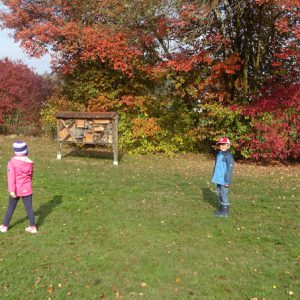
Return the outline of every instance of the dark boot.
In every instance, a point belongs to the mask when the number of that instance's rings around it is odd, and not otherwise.
[[[220,207],[219,212],[218,210],[215,214],[216,217],[228,217],[229,215],[229,207],[231,206],[227,205],[220,205]]]

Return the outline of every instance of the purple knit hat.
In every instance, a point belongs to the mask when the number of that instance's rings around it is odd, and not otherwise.
[[[28,148],[26,143],[21,141],[15,141],[13,144],[13,149],[16,155],[22,156],[23,155],[27,155],[28,153]]]

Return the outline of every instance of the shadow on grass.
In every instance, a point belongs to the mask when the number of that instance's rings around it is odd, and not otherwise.
[[[102,159],[108,160],[106,159],[113,160],[114,156],[113,149],[108,147],[100,147],[96,145],[85,145],[82,147],[76,147],[76,144],[75,146],[71,151],[67,152],[69,150],[65,149],[66,150],[62,149],[62,153],[63,153],[62,157],[69,157],[67,156],[76,157],[88,157]],[[123,154],[119,152],[118,155],[118,161],[120,162],[122,158]],[[66,153],[64,155],[63,151],[64,152]]]
[[[42,225],[49,214],[53,211],[55,207],[62,203],[62,196],[54,196],[52,200],[48,202],[41,205],[37,211],[36,214],[38,217],[37,226],[38,226]]]
[[[217,210],[219,207],[219,201],[217,196],[215,192],[213,192],[210,188],[206,187],[207,188],[202,188],[202,192],[204,201],[210,204],[211,206],[216,208]]]
[[[61,203],[62,203],[62,196],[54,196],[52,200],[48,202],[41,205],[40,206],[39,208],[35,213],[36,220],[38,215],[38,221],[36,221],[36,225],[38,226],[42,225],[47,217],[54,209],[57,206]],[[17,225],[26,221],[28,221],[28,217],[27,216],[20,219],[11,225],[10,224],[10,228],[11,228]]]

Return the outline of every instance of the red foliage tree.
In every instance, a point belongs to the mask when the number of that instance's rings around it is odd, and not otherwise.
[[[62,78],[70,86],[65,90],[76,96],[68,98],[84,100],[85,104],[92,101],[94,107],[99,107],[96,100],[106,99],[117,102],[133,95],[134,102],[146,93],[152,97],[153,102],[147,112],[149,118],[153,117],[163,125],[162,116],[171,116],[170,112],[182,110],[187,125],[172,129],[171,133],[186,133],[198,125],[203,115],[194,113],[202,111],[203,105],[214,105],[216,101],[223,107],[229,107],[234,103],[245,105],[259,105],[259,101],[253,101],[255,95],[271,78],[274,85],[283,82],[288,86],[299,78],[299,14],[300,0],[220,0],[216,1],[168,0],[133,0],[129,1],[111,0],[70,0],[66,1],[58,0],[31,1],[26,0],[1,0],[9,9],[0,15],[3,26],[14,30],[16,39],[30,55],[38,56],[51,49],[55,55],[57,70],[66,72]],[[184,117],[178,118],[174,113],[173,120],[164,124],[174,124]],[[277,119],[277,112],[268,112]],[[78,76],[83,80],[78,85]],[[106,78],[97,74],[107,74]],[[135,117],[133,112],[131,118]]]
[[[105,62],[107,66],[130,76],[134,76],[136,68],[152,74],[158,71],[167,72],[176,86],[178,75],[185,78],[181,84],[180,98],[185,94],[188,100],[208,99],[234,101],[238,102],[251,99],[252,93],[260,89],[268,78],[272,76],[289,81],[299,72],[299,51],[296,44],[299,39],[299,15],[297,9],[300,4],[300,0],[257,0],[203,1],[159,0],[145,1],[93,0],[85,1],[73,0],[67,1],[55,0],[35,1],[17,0],[2,0],[10,10],[0,16],[5,27],[15,30],[15,37],[30,55],[39,56],[50,48],[55,54],[56,65],[66,71],[71,70],[79,63],[92,61]]]
[[[251,118],[252,122],[252,127],[250,132],[239,143],[239,149],[247,148],[252,159],[300,159],[300,83],[287,86],[277,86],[277,88],[266,89],[262,91],[262,96],[258,97],[250,106],[242,108],[242,114]]]
[[[66,1],[57,0],[35,1],[18,1],[4,0],[3,2],[10,10],[6,13],[2,13],[1,17],[3,20],[6,28],[10,28],[15,30],[15,39],[20,42],[22,47],[29,55],[37,57],[41,56],[50,49],[52,50],[54,67],[60,71],[67,72],[71,71],[79,63],[96,60],[103,62],[109,62],[111,68],[121,71],[131,76],[133,67],[132,66],[136,58],[140,55],[140,51],[136,48],[129,44],[128,39],[127,32],[109,24],[109,14],[105,14],[107,5],[111,6],[111,1],[80,1],[76,0]],[[114,9],[116,12],[121,10],[120,5],[116,5]]]
[[[35,73],[21,62],[12,62],[8,58],[0,60],[0,67],[1,71],[0,76],[0,122],[2,133],[21,133],[19,132],[30,134],[34,132],[26,132],[28,128],[34,129],[38,128],[39,118],[39,113],[46,100],[47,95],[49,94],[51,85],[49,84],[49,80],[44,79],[43,77]]]

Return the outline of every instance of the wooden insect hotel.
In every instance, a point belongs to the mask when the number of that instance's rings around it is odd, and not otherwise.
[[[60,112],[56,114],[57,124],[57,136],[58,140],[57,159],[62,159],[61,151],[61,147],[64,142],[76,143],[94,145],[112,145],[113,151],[113,164],[118,166],[118,115],[114,112]]]

